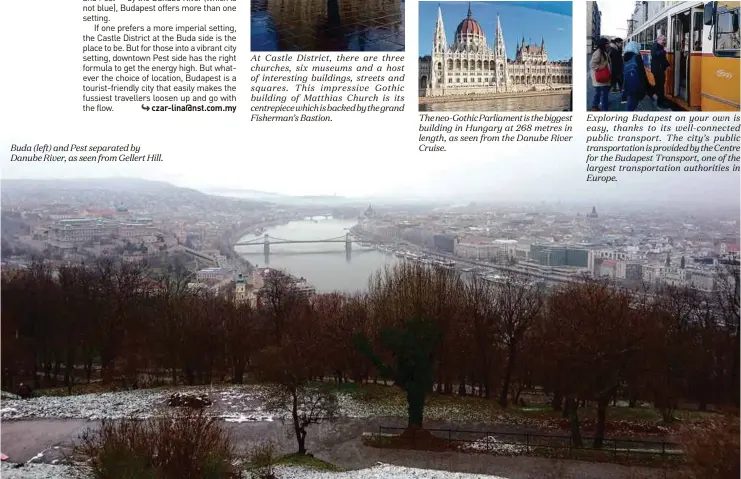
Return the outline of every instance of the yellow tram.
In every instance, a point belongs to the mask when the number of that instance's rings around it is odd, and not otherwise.
[[[650,81],[654,81],[650,71],[651,46],[659,35],[665,35],[667,56],[670,66],[666,72],[665,96],[684,110],[703,111],[740,111],[739,93],[741,89],[740,76],[739,1],[718,1],[705,3],[687,2],[643,2],[643,4],[663,4],[651,13],[647,10],[635,14],[647,17],[629,34],[629,39],[640,44],[644,62]]]

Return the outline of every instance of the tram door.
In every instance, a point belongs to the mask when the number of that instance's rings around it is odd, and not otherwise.
[[[674,53],[673,84],[673,95],[685,101],[689,105],[690,54],[691,32],[690,27],[691,23],[690,10],[675,15],[673,23],[672,48]]]
[[[701,105],[702,50],[703,38],[704,16],[702,8],[693,8],[691,13],[692,17],[690,45],[690,51],[688,61],[688,92],[689,98],[688,103],[691,108],[696,109],[700,109]]]

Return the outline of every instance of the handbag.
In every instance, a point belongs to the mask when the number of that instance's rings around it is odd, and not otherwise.
[[[600,68],[595,71],[595,81],[598,83],[609,84],[611,80],[611,74],[609,66],[605,66]]]

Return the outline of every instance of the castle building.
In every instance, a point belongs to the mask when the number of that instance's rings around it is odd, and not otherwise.
[[[508,60],[500,21],[497,15],[495,39],[493,45],[488,45],[483,29],[474,18],[469,4],[467,17],[461,21],[456,30],[454,42],[450,46],[447,42],[441,9],[439,6],[431,55],[419,58],[420,74],[419,83],[421,96],[434,96],[538,91],[571,88],[572,76],[572,61],[549,61],[544,38],[539,45],[526,43],[524,37],[517,47],[515,60]]]

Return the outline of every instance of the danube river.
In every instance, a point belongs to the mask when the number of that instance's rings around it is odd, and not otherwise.
[[[503,98],[441,102],[425,103],[419,105],[419,111],[474,111],[479,112],[500,111],[504,112],[523,111],[528,112],[571,111],[571,92],[550,95],[528,96],[516,96]]]
[[[255,265],[283,269],[296,276],[304,278],[320,292],[344,291],[349,293],[367,290],[369,278],[377,271],[398,261],[393,255],[354,243],[349,261],[345,253],[345,242],[333,243],[270,244],[269,264],[265,263],[262,243],[254,246],[239,246],[235,248],[246,260]],[[272,241],[287,240],[321,240],[344,236],[357,222],[352,221],[318,217],[310,220],[296,221],[270,228],[259,236],[249,235],[242,237],[239,242],[250,241],[268,234]]]

